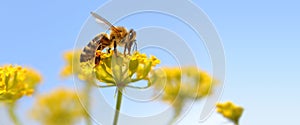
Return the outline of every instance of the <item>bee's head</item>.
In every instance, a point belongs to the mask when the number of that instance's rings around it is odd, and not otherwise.
[[[136,38],[136,32],[132,29],[130,29],[128,33],[127,33],[125,37],[122,37],[124,38],[120,41],[120,45],[125,45],[127,42],[127,44],[131,44],[137,40],[135,40]]]
[[[136,32],[132,29],[130,29],[128,36],[129,34],[129,41],[135,41],[136,37]]]
[[[129,36],[128,40],[129,38],[129,49],[133,46],[134,46],[133,50],[136,51],[137,51],[136,35],[136,32],[132,29],[130,29],[128,36]]]

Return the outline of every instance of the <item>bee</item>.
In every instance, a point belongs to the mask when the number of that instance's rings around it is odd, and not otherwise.
[[[102,33],[99,34],[90,41],[84,48],[80,56],[80,63],[84,62],[93,61],[94,59],[95,66],[97,66],[101,60],[101,52],[106,48],[108,48],[108,54],[110,51],[112,47],[114,50],[114,54],[118,55],[117,54],[117,46],[124,47],[124,55],[126,55],[126,50],[128,51],[127,53],[129,56],[133,45],[135,46],[134,50],[137,50],[136,39],[136,32],[132,29],[129,30],[129,33],[126,28],[122,26],[115,26],[113,25],[108,21],[104,18],[93,12],[91,12],[91,15],[95,18],[97,23],[99,23],[104,24],[108,26],[110,31],[110,34]]]

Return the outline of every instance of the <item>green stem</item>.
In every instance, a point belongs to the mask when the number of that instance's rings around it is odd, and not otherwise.
[[[104,86],[100,85],[97,85],[98,88],[104,88],[115,87],[117,85],[108,85]]]
[[[174,101],[173,103],[172,101],[174,110],[174,115],[172,119],[170,120],[168,125],[172,125],[175,124],[178,119],[178,118],[180,115],[182,111],[183,106],[185,101],[186,100],[179,95],[179,97],[177,97]]]
[[[14,108],[15,110],[15,104],[14,103],[10,103],[8,106],[8,112],[10,116],[10,117],[15,125],[21,125],[20,121],[15,113]]]
[[[117,125],[119,117],[120,111],[122,100],[122,88],[116,88],[118,89],[117,92],[117,100],[115,112],[114,118],[113,125]]]
[[[238,121],[233,124],[238,125],[239,125]]]

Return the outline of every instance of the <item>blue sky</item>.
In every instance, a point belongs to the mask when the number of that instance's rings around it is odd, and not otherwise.
[[[266,0],[264,1],[255,0],[241,1],[236,0],[218,1],[212,0],[208,1],[198,0],[193,2],[205,12],[215,26],[222,40],[224,47],[226,59],[226,79],[224,92],[221,101],[231,100],[236,103],[245,107],[245,112],[241,120],[241,125],[266,124],[280,125],[285,124],[294,124],[298,122],[298,113],[300,109],[298,106],[300,93],[298,90],[300,81],[298,77],[300,69],[299,51],[300,31],[299,2],[295,0],[277,1]],[[72,1],[68,0],[62,1],[57,0],[47,1],[39,1],[35,0],[21,1],[12,0],[10,1],[2,1],[0,5],[0,13],[1,17],[0,24],[0,40],[1,44],[0,49],[0,64],[16,64],[30,66],[40,71],[44,77],[44,82],[39,88],[40,93],[47,92],[59,86],[72,86],[72,80],[60,80],[58,74],[64,63],[62,59],[62,53],[73,48],[74,44],[83,24],[89,16],[89,12],[95,10],[107,1],[102,0],[94,1]],[[119,22],[120,25],[125,25],[132,28],[136,28],[149,25],[166,27],[178,34],[185,34],[181,37],[187,41],[197,38],[188,38],[190,31],[179,22],[174,21],[174,23],[162,22],[158,20],[172,20],[171,18],[156,14],[147,13],[127,18]],[[227,124],[228,122],[218,115],[214,113],[209,120],[202,124]],[[198,116],[196,109],[200,107],[194,109],[181,124],[195,124]],[[197,58],[199,65],[203,66],[203,69],[210,71],[209,58],[204,51],[203,58]],[[20,101],[25,103],[20,108],[20,113],[26,113],[26,106],[30,106],[31,102],[27,103],[26,99]],[[135,19],[145,19],[141,21],[127,22]],[[0,123],[7,120],[1,118]],[[1,111],[1,117],[6,112]],[[191,47],[195,43],[190,43]]]

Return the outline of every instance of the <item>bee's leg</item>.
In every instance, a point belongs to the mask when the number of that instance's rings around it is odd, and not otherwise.
[[[124,56],[126,56],[126,49],[128,48],[128,44],[126,42],[124,49]]]
[[[110,53],[111,48],[108,48],[108,53]]]
[[[129,43],[128,48],[127,46],[128,54],[129,55],[130,55],[132,44],[133,43]]]
[[[135,40],[134,43],[134,51],[137,51],[137,44]]]
[[[94,67],[98,66],[100,62],[101,58],[101,51],[103,48],[104,47],[100,45],[97,49],[96,51],[94,63],[95,63],[95,66]]]
[[[100,62],[101,58],[101,56],[100,55],[96,55],[95,60],[95,66],[94,67],[98,66]]]
[[[114,45],[114,52],[117,57],[117,44],[115,40]]]

